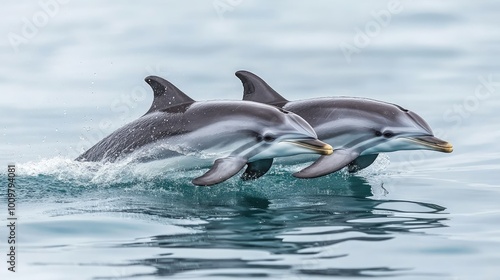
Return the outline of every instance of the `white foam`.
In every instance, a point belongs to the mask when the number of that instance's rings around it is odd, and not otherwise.
[[[44,175],[53,176],[61,180],[73,179],[90,180],[93,176],[91,171],[100,168],[103,164],[76,161],[68,158],[60,157],[56,157],[52,158],[44,159],[38,161],[34,161],[18,164],[18,174],[21,176],[35,176]]]
[[[80,162],[69,158],[59,157],[43,159],[38,161],[34,161],[18,164],[18,172],[19,176],[30,176],[34,177],[41,176],[50,176],[60,181],[79,182],[83,184],[106,184],[129,183],[139,181],[148,181],[160,178],[164,178],[170,180],[184,179],[188,176],[195,176],[191,173],[197,174],[197,171],[179,172],[175,172],[171,169],[167,169],[162,165],[162,161],[156,161],[148,163],[139,163],[133,162],[133,158],[113,163],[87,162]]]

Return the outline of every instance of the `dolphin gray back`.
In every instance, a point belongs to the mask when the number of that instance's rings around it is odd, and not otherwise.
[[[404,121],[403,115],[428,132],[432,134],[430,126],[418,115],[398,105],[377,100],[357,97],[331,97],[317,98],[305,100],[289,101],[279,94],[260,77],[248,71],[236,71],[235,75],[242,81],[244,89],[243,100],[253,101],[276,106],[295,113],[301,116],[312,126],[317,130],[318,136],[322,139],[331,137],[333,135],[326,135],[321,131],[322,125],[331,122],[339,122],[339,134],[343,127],[353,129],[367,127],[368,123],[382,123]],[[342,120],[349,120],[350,124],[342,125]],[[330,130],[324,133],[332,134],[336,132]]]
[[[153,76],[149,76],[144,79],[151,86],[154,95],[152,104],[148,111],[140,118],[118,129],[100,141],[76,159],[80,161],[114,161],[122,156],[130,153],[143,146],[166,136],[172,136],[186,133],[187,129],[185,121],[178,113],[186,111],[195,101],[188,96],[168,81],[159,77]],[[165,133],[165,125],[170,126],[166,135]],[[163,111],[169,111],[168,116],[160,113]],[[168,124],[164,123],[168,119]]]
[[[210,101],[196,102],[168,81],[156,76],[149,76],[144,79],[152,87],[154,94],[154,99],[150,108],[145,115],[118,129],[100,141],[76,159],[80,161],[114,161],[137,150],[137,149],[161,139],[175,138],[202,149],[213,144],[207,137],[200,136],[192,138],[188,137],[181,138],[185,135],[195,131],[204,131],[208,135],[214,131],[221,131],[228,122],[237,122],[240,130],[228,132],[227,142],[232,141],[229,134],[246,133],[255,129],[271,125],[279,125],[285,116],[284,111],[261,103],[244,101]],[[224,141],[217,144],[223,145]]]

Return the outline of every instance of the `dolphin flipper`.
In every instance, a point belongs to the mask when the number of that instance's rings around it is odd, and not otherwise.
[[[349,173],[353,173],[363,169],[367,167],[373,163],[376,159],[378,155],[379,154],[368,154],[370,155],[366,155],[360,156],[350,163],[349,163],[348,167],[348,171]]]
[[[247,163],[246,159],[237,157],[228,157],[216,160],[210,170],[203,175],[192,180],[192,183],[199,186],[208,186],[216,184],[224,181],[228,179],[233,176],[241,170]]]
[[[246,181],[256,179],[268,172],[272,165],[273,161],[272,157],[271,159],[267,159],[259,160],[249,163],[247,168],[243,174],[242,173],[241,179]]]
[[[341,169],[346,166],[358,157],[359,153],[356,151],[350,150],[340,149],[334,151],[332,155],[326,156],[322,156],[311,165],[298,172],[297,172],[292,175],[299,178],[313,178],[323,176],[337,171]]]

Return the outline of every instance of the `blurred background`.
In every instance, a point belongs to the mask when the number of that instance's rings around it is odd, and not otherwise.
[[[143,78],[152,74],[165,77],[196,100],[223,99],[241,99],[242,88],[234,72],[243,68],[261,76],[279,92],[290,99],[343,95],[363,96],[400,104],[419,113],[437,130],[444,130],[451,142],[469,138],[498,137],[500,132],[491,129],[487,135],[463,135],[460,128],[466,123],[490,116],[499,100],[498,84],[493,93],[482,99],[472,100],[479,77],[498,76],[497,58],[499,54],[500,32],[497,23],[499,4],[494,1],[483,1],[479,4],[466,1],[453,2],[419,1],[366,1],[354,4],[343,1],[275,1],[271,2],[236,0],[192,1],[188,4],[181,1],[159,1],[111,3],[46,0],[39,2],[9,2],[1,11],[3,23],[0,29],[0,54],[3,65],[0,69],[1,158],[20,161],[59,155],[74,157],[116,128],[142,115],[150,105],[153,96]],[[468,106],[460,111],[456,106]]]

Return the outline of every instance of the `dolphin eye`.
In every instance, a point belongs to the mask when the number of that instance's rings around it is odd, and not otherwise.
[[[377,136],[382,136],[382,132],[378,131],[376,131],[375,134]]]
[[[263,139],[265,142],[271,142],[275,140],[276,138],[271,135],[265,135]]]
[[[394,133],[390,132],[386,132],[382,135],[386,138],[390,138],[394,136]]]
[[[287,111],[279,107],[276,108],[281,112],[285,114],[289,114],[289,111]]]

